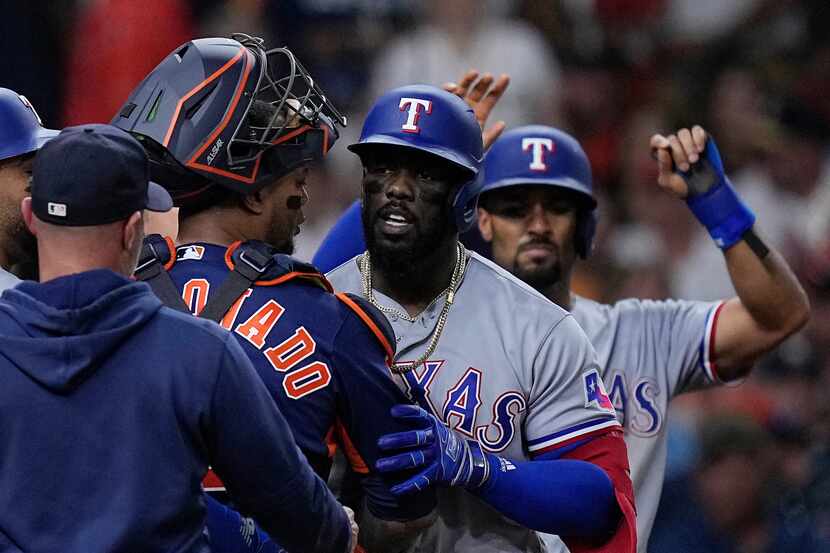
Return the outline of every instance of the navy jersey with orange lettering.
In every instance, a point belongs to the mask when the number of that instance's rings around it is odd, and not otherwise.
[[[220,322],[241,344],[290,426],[297,444],[321,477],[327,479],[335,447],[342,447],[355,472],[363,474],[368,507],[375,516],[386,519],[409,520],[423,516],[433,509],[435,501],[433,494],[403,500],[393,496],[384,481],[372,469],[378,456],[377,438],[386,433],[405,430],[388,416],[392,405],[410,402],[391,380],[388,366],[394,355],[394,335],[385,318],[362,299],[334,293],[325,278],[307,265],[293,270],[286,256],[278,256],[278,270],[268,272],[233,303]],[[239,243],[228,248],[205,243],[196,243],[177,247],[175,262],[168,266],[168,272],[190,310],[197,315],[229,275],[238,257],[233,254]]]

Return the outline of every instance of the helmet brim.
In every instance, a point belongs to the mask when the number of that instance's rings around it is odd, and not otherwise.
[[[480,195],[486,194],[488,192],[510,187],[521,186],[555,186],[567,189],[581,194],[589,205],[590,209],[597,208],[597,202],[595,198],[585,190],[585,186],[576,179],[568,178],[536,178],[518,177],[514,178],[503,179],[490,183],[484,185]]]
[[[452,150],[432,144],[416,144],[396,137],[380,135],[370,135],[359,142],[350,145],[346,148],[359,156],[378,146],[393,146],[416,150],[431,154],[457,167],[463,171],[469,174],[470,178],[474,178],[478,173],[478,167],[472,165],[465,159]]]

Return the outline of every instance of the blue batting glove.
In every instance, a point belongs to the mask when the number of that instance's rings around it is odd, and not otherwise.
[[[481,487],[489,478],[489,464],[481,447],[476,441],[460,438],[435,417],[420,407],[413,405],[396,405],[391,410],[392,417],[416,429],[381,436],[377,443],[382,451],[399,453],[377,459],[376,468],[381,473],[397,472],[423,468],[419,473],[390,488],[392,493],[399,495],[420,491],[434,485],[457,486],[473,489]]]

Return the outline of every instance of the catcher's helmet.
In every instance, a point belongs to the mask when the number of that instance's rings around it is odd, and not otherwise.
[[[34,152],[41,148],[48,140],[57,135],[59,131],[44,128],[40,118],[32,105],[26,97],[6,88],[0,88],[0,161]]]
[[[366,117],[359,141],[347,148],[359,155],[378,145],[390,145],[416,149],[436,156],[459,168],[470,180],[459,189],[453,203],[455,221],[460,233],[466,231],[475,221],[477,191],[475,187],[483,150],[481,130],[473,111],[460,97],[433,86],[425,85],[411,85],[394,89],[386,93],[377,100]]]
[[[576,139],[561,130],[541,125],[531,125],[517,128],[504,133],[492,146],[488,152],[483,163],[480,194],[493,190],[507,187],[525,185],[545,185],[561,187],[577,192],[584,200],[584,208],[579,209],[576,233],[576,252],[585,259],[590,251],[597,222],[596,208],[597,203],[593,195],[591,170],[588,158]]]
[[[185,198],[198,194],[212,183],[243,194],[253,193],[301,165],[321,158],[330,148],[338,136],[335,125],[346,126],[346,120],[328,100],[296,58],[286,47],[265,51],[260,39],[237,33],[233,38],[207,38],[190,41],[169,54],[134,90],[111,124],[131,132],[143,143],[150,157],[153,180],[168,188],[179,206]]]

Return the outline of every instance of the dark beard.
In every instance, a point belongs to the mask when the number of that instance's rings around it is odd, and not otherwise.
[[[515,276],[539,292],[545,294],[549,288],[560,281],[562,277],[560,264],[557,262],[551,266],[528,270],[523,270],[515,262],[512,271]]]
[[[8,242],[9,246],[8,256],[10,265],[21,264],[26,264],[37,261],[37,242],[35,236],[31,234],[26,227],[24,222],[21,220],[13,225],[9,232]]]
[[[429,271],[432,267],[432,256],[438,246],[455,233],[455,227],[447,210],[443,212],[439,220],[433,220],[424,225],[417,228],[417,234],[414,240],[405,244],[392,244],[377,241],[374,232],[373,221],[366,209],[361,209],[361,217],[367,248],[370,254],[373,267],[383,274],[386,279],[396,287],[401,286],[412,288],[417,286],[417,282],[413,282],[413,278],[425,271]]]

